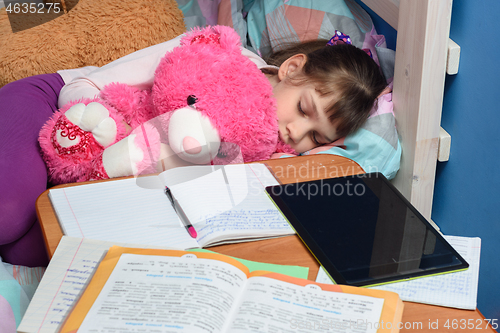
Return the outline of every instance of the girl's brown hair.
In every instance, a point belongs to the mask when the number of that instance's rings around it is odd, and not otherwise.
[[[352,45],[345,44],[326,46],[327,40],[315,40],[308,42],[293,45],[276,52],[265,58],[267,64],[279,67],[285,60],[294,55],[304,53],[308,58],[300,74],[291,80],[297,84],[307,84],[312,83],[321,96],[336,94],[339,98],[327,108],[326,112],[329,116],[329,120],[337,126],[337,133],[341,138],[353,132],[364,124],[377,98],[388,85],[379,67],[371,57],[364,51]]]

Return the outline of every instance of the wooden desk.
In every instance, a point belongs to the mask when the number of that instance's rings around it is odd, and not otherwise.
[[[349,159],[337,156],[325,154],[319,155],[269,160],[265,162],[272,170],[277,178],[284,184],[302,181],[344,176],[364,173],[364,170],[356,163]],[[48,253],[51,258],[63,234],[48,196],[48,189],[40,195],[36,202],[36,207],[37,213],[44,235]],[[90,183],[92,182],[83,182],[60,185],[56,187],[67,187]],[[288,254],[283,257],[288,259]],[[313,274],[315,279],[316,273]],[[254,242],[248,244],[254,244]]]
[[[315,280],[319,267],[317,262],[297,236],[289,236],[274,239],[210,247],[210,250],[229,255],[249,260],[279,264],[297,265],[309,267],[309,280]],[[460,329],[470,324],[483,332],[495,332],[490,326],[486,327],[483,315],[477,310],[473,311],[454,309],[408,302],[406,302],[402,320],[403,327],[402,332],[424,332],[428,331],[439,332],[455,332],[472,331],[476,329]],[[283,184],[295,182],[364,173],[363,169],[353,161],[342,157],[325,154],[272,160],[266,162]],[[47,190],[36,201],[37,214],[43,230],[49,256],[52,256],[63,234],[59,225],[48,196]],[[429,328],[429,323],[437,323],[438,329]],[[61,187],[74,186],[79,184],[66,184]],[[448,320],[450,329],[444,326]]]

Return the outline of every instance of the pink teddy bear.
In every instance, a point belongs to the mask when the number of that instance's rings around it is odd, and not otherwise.
[[[263,73],[246,57],[241,54],[239,37],[233,29],[225,26],[215,26],[189,32],[181,39],[181,45],[165,55],[156,70],[153,87],[146,91],[115,82],[105,87],[96,98],[72,102],[60,109],[42,129],[39,138],[43,158],[48,166],[50,180],[56,184],[119,177],[161,171],[161,160],[173,154],[190,163],[199,164],[223,164],[255,161],[267,159],[276,151],[292,153],[293,149],[279,141],[275,101],[272,96],[272,87]]]

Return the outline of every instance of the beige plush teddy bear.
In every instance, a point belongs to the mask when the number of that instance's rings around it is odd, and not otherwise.
[[[58,2],[61,8],[67,8],[67,13],[43,24],[13,33],[6,8],[0,9],[0,87],[8,83],[22,78],[39,74],[53,73],[58,70],[76,68],[87,66],[101,66],[134,51],[171,39],[185,32],[183,15],[175,0],[54,0],[49,2]]]

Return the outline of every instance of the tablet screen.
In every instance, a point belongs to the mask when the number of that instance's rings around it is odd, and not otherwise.
[[[430,275],[466,269],[469,265],[380,172],[367,174],[267,187],[266,190],[305,244],[336,283],[358,286],[375,285]]]

